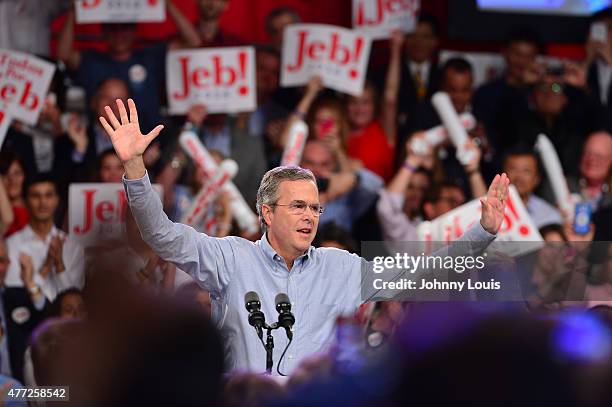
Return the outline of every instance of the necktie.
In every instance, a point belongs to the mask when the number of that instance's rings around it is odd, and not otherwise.
[[[417,68],[414,74],[414,79],[416,91],[417,99],[421,100],[426,96],[427,90],[421,71],[420,67],[418,68]]]

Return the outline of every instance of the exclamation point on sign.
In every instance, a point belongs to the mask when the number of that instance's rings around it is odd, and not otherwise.
[[[244,84],[246,81],[246,70],[247,54],[244,52],[240,52],[238,56],[239,60],[239,74],[242,81]],[[249,93],[249,89],[247,85],[243,85],[239,87],[238,91],[239,95],[244,96],[245,96]]]
[[[363,46],[363,38],[360,37],[355,40],[355,47],[353,57],[354,63],[357,64],[360,58]],[[359,74],[358,68],[354,68],[349,71],[349,76],[353,79],[357,78]]]
[[[518,222],[520,221],[516,208],[512,199],[507,199],[507,207],[510,213],[514,216],[514,220]],[[519,224],[518,230],[520,235],[527,236],[530,232],[529,227],[524,224]],[[507,221],[507,229],[510,229],[512,226],[512,220],[506,213],[505,218],[506,223]]]

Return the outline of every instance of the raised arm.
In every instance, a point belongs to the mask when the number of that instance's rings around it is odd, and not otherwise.
[[[14,215],[13,211],[8,194],[5,188],[2,180],[0,178],[0,236],[3,236],[5,232],[9,229],[14,220]]]
[[[168,0],[166,3],[168,12],[175,24],[178,32],[186,47],[191,48],[195,48],[201,46],[201,39],[197,31],[192,24],[178,8],[174,4],[172,0]],[[177,48],[176,44],[172,43],[170,48]]]
[[[404,33],[396,29],[392,34],[390,42],[390,58],[386,78],[384,91],[382,101],[381,118],[381,123],[387,137],[390,147],[395,145],[397,126],[397,107],[400,83],[401,63],[401,54],[404,37]]]
[[[59,35],[57,53],[57,58],[65,63],[70,69],[75,70],[80,66],[81,60],[81,52],[74,47],[74,36],[75,14],[74,7],[68,11],[66,19]]]
[[[323,87],[322,80],[319,76],[313,76],[310,80],[306,88],[304,95],[295,110],[290,115],[281,134],[281,145],[284,147],[288,141],[290,128],[296,121],[304,119],[316,97]]]
[[[120,120],[107,105],[105,109],[108,119],[101,117],[100,122],[109,135],[116,152],[123,164],[125,170],[124,181],[128,203],[143,239],[162,259],[173,263],[182,270],[190,274],[204,288],[219,292],[223,291],[229,281],[230,275],[235,268],[235,251],[238,244],[233,238],[217,239],[195,231],[192,227],[170,221],[163,211],[161,200],[151,187],[142,156],[147,147],[161,131],[163,126],[158,126],[146,135],[142,135],[139,128],[137,111],[133,100],[128,99],[129,115],[122,101],[117,99],[117,104]]]

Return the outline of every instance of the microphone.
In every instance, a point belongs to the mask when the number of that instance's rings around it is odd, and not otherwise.
[[[286,333],[289,340],[291,341],[293,336],[292,328],[295,322],[295,318],[291,311],[291,304],[288,295],[284,293],[280,293],[275,296],[276,309],[279,313],[278,320],[278,326],[285,328]]]
[[[265,318],[264,313],[260,310],[261,304],[258,294],[253,291],[251,291],[245,294],[245,306],[248,312],[249,312],[248,321],[251,326],[255,327],[258,336],[262,341],[263,335],[263,328],[265,324]]]

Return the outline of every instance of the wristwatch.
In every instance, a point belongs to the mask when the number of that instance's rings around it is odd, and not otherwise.
[[[27,288],[28,290],[31,295],[38,295],[41,291],[40,287],[37,285],[33,285]]]

